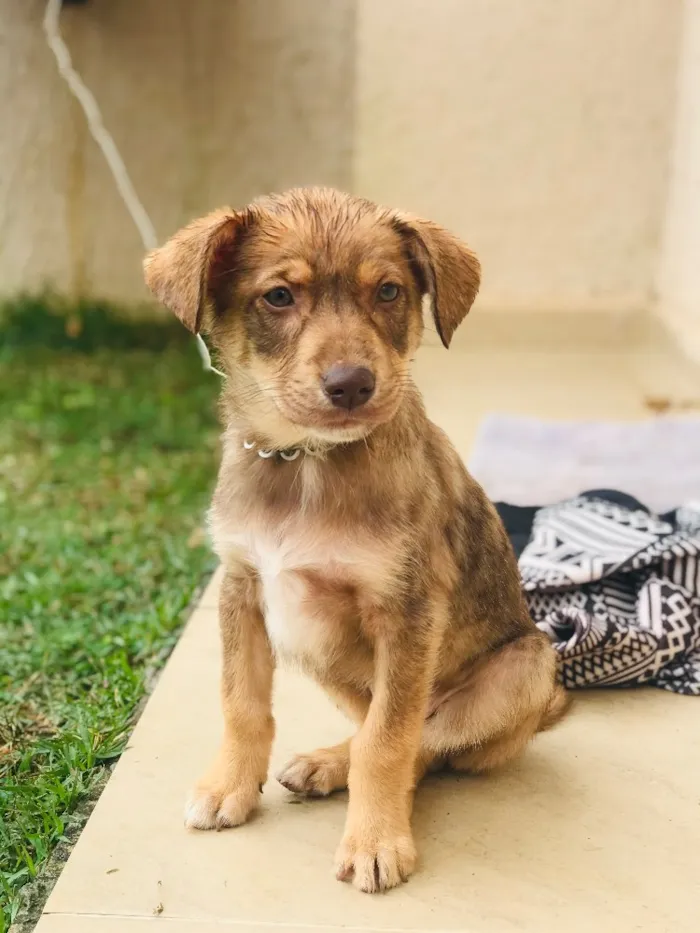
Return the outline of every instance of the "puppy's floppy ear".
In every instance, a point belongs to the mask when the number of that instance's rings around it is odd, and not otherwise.
[[[445,347],[449,347],[453,334],[468,312],[476,297],[480,285],[481,271],[479,260],[471,250],[456,237],[435,223],[401,214],[396,217],[396,228],[406,242],[412,269],[422,293],[430,296],[432,313],[438,333]]]
[[[198,333],[207,323],[207,312],[216,309],[217,295],[222,292],[224,274],[231,269],[233,254],[243,215],[222,208],[192,222],[177,233],[161,247],[149,252],[143,263],[146,284],[155,297],[178,317],[191,332]]]

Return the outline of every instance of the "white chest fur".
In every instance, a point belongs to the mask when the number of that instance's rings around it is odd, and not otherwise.
[[[362,587],[382,587],[390,577],[391,551],[372,538],[362,541],[314,532],[312,526],[266,535],[252,531],[231,531],[213,519],[211,528],[217,551],[224,562],[241,555],[257,569],[261,581],[266,626],[270,640],[277,653],[294,658],[320,659],[327,654],[329,644],[337,641],[337,634],[329,628],[330,620],[326,618],[304,571],[311,571],[321,577],[352,583]]]
[[[312,597],[304,579],[296,570],[285,565],[283,549],[255,548],[255,563],[258,570],[262,586],[265,623],[271,643],[279,654],[296,658],[313,658],[323,654],[329,636],[323,621],[314,610]]]

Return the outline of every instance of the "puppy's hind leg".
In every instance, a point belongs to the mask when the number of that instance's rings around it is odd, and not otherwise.
[[[449,755],[446,762],[446,768],[461,771],[465,771],[475,774],[485,773],[497,769],[515,759],[522,753],[537,730],[536,721],[531,718],[525,720],[516,728],[478,746],[474,746],[456,754]]]
[[[347,788],[350,760],[350,739],[334,746],[317,749],[311,753],[295,755],[275,777],[290,792],[309,797],[321,797]]]
[[[556,654],[544,635],[534,633],[517,639],[475,663],[460,685],[446,696],[426,722],[422,747],[444,757],[448,767],[480,773],[502,766],[519,755],[537,732],[551,725],[564,714],[568,706],[567,695],[556,682]]]
[[[333,746],[317,749],[310,753],[295,755],[276,775],[276,779],[291,792],[308,797],[323,797],[335,792],[347,789],[350,764],[350,754],[351,738]],[[322,681],[323,686],[341,711],[359,726],[364,722],[371,702],[370,694]],[[428,750],[422,748],[415,763],[414,779],[417,785],[427,772],[438,770],[445,762]]]
[[[296,755],[277,773],[276,778],[283,786],[294,793],[310,797],[321,797],[347,788],[350,760],[350,739],[333,746],[318,749],[310,753]],[[319,681],[341,711],[360,727],[364,721],[371,701],[370,695],[335,683]]]

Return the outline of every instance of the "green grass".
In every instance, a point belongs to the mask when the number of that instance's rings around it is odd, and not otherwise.
[[[102,307],[80,307],[68,315],[51,313],[43,299],[24,299],[0,312],[0,931],[5,929],[19,909],[21,887],[34,879],[58,842],[64,839],[71,815],[93,792],[123,748],[153,669],[162,664],[176,640],[192,595],[213,561],[201,531],[218,453],[214,402],[219,380],[202,371],[193,341],[174,324],[127,324]]]

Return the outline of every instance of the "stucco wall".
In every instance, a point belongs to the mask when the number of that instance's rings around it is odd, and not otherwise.
[[[484,282],[479,307],[500,309],[575,310],[633,310],[650,305],[666,188],[679,17],[678,0],[364,0],[360,0],[359,55],[355,182],[362,193],[410,208],[448,224],[470,241],[483,260]]]
[[[700,363],[700,0],[684,0],[683,38],[678,71],[678,91],[675,136],[671,164],[671,175],[660,267],[658,313],[674,333],[679,344],[692,357]]]
[[[485,270],[481,309],[622,310],[651,305],[668,180],[681,0],[367,0],[90,0],[63,12],[62,27],[76,64],[94,91],[160,236],[166,236],[187,218],[224,202],[239,204],[264,191],[309,182],[335,184],[435,218],[464,235],[481,255]],[[141,245],[79,112],[61,82],[41,34],[44,0],[0,0],[0,294],[49,283],[70,294],[89,293],[132,301],[144,297],[140,274]]]
[[[240,204],[270,189],[317,182],[350,187],[355,11],[351,0],[91,0],[83,6],[65,8],[61,27],[77,67],[95,95],[160,236],[166,236],[193,215],[226,203]],[[0,0],[0,294],[49,283],[68,293],[94,293],[115,299],[138,300],[145,297],[140,270],[141,244],[80,113],[61,82],[41,32],[44,0]]]

